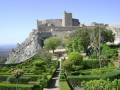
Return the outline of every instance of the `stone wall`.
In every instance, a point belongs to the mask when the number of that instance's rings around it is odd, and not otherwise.
[[[62,19],[49,19],[40,21],[38,19],[37,24],[39,26],[41,26],[42,24],[45,25],[43,24],[48,24],[48,26],[52,25],[57,26],[62,26]]]

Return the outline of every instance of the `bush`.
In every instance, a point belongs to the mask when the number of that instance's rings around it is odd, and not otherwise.
[[[120,80],[108,81],[110,80],[92,80],[88,82],[84,82],[84,90],[120,90]]]
[[[66,60],[63,62],[63,66],[64,70],[69,71],[73,70],[72,69],[72,62],[68,60]]]
[[[77,52],[71,52],[68,56],[68,60],[72,61],[75,65],[80,65],[83,59],[83,57]]]
[[[39,79],[37,81],[41,88],[47,87],[48,79],[46,75],[39,77]]]
[[[66,60],[63,62],[63,66],[64,70],[69,71],[74,71],[79,70],[83,68],[82,61],[83,61],[83,57],[77,52],[73,52],[68,55],[68,60]]]

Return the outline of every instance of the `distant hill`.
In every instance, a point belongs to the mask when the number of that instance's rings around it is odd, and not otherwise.
[[[8,56],[11,49],[17,47],[14,45],[0,45],[0,64],[6,63],[4,62],[7,60],[7,56]]]
[[[12,48],[15,48],[16,45],[0,45],[0,56],[6,57],[6,55],[7,57],[9,53]]]

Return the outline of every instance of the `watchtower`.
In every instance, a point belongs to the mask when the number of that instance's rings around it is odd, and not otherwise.
[[[62,26],[72,26],[72,13],[67,13],[65,10],[64,12],[64,16],[62,22]]]

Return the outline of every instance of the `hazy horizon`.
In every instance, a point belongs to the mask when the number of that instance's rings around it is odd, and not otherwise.
[[[32,29],[36,28],[36,21],[37,19],[42,20],[47,19],[62,18],[63,16],[64,11],[70,12],[73,13],[73,17],[79,19],[81,23],[87,23],[94,22],[112,24],[119,24],[120,22],[120,17],[119,19],[120,14],[119,10],[120,6],[120,4],[119,6],[120,1],[116,0],[76,0],[72,1],[68,0],[54,0],[50,1],[46,0],[43,1],[41,0],[2,0],[0,2],[0,21],[1,19],[0,26],[0,45],[15,45],[15,44],[23,42],[32,30]]]

